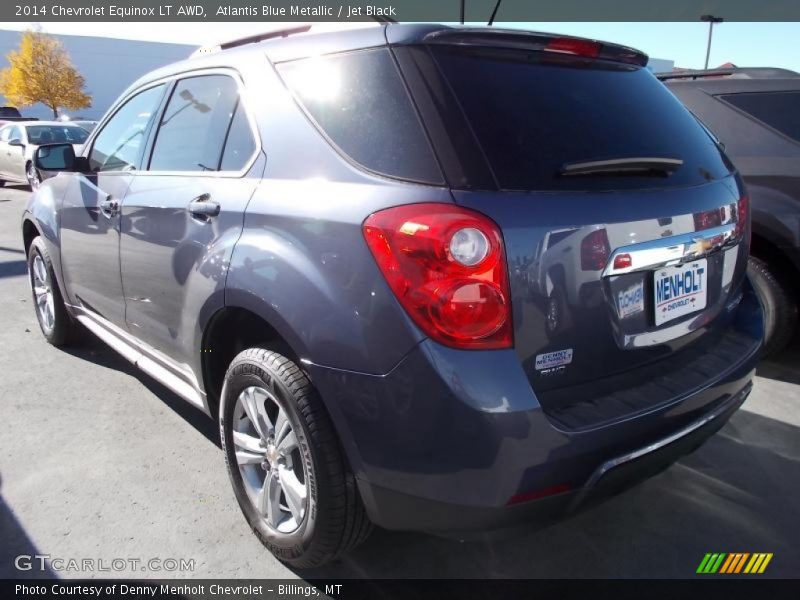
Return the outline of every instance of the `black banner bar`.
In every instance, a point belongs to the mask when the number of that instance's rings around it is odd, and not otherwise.
[[[0,596],[6,600],[13,598],[29,598],[62,600],[87,598],[137,600],[179,599],[208,600],[303,600],[311,598],[330,598],[334,600],[441,600],[453,598],[468,600],[590,598],[594,600],[615,599],[658,600],[662,599],[691,598],[735,600],[739,598],[780,600],[800,597],[800,580],[771,580],[754,576],[721,578],[709,576],[688,580],[453,580],[445,579],[423,580],[224,580],[4,580],[0,581]]]
[[[40,0],[4,0],[0,4],[0,21],[34,22],[103,21],[131,22],[185,21],[190,22],[214,21],[219,22],[265,21],[278,22],[351,22],[388,19],[401,22],[458,22],[461,17],[461,0],[271,0],[183,0]],[[726,21],[800,21],[800,2],[795,0],[616,0],[500,0],[494,22],[593,21],[643,22],[665,21],[698,21],[702,15],[722,15]],[[497,4],[497,0],[465,0],[465,22],[487,23]]]

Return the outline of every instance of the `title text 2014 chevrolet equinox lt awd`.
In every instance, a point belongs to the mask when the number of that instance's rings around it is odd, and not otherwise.
[[[135,83],[111,109],[76,158],[67,144],[42,147],[35,160],[46,178],[24,214],[23,232],[37,317],[48,342],[64,345],[80,323],[155,379],[218,419],[233,491],[251,528],[277,557],[300,568],[325,563],[363,541],[372,525],[453,535],[509,528],[519,520],[565,512],[662,468],[719,429],[749,393],[763,328],[760,307],[745,276],[750,230],[747,198],[741,180],[713,138],[648,70],[644,54],[612,44],[535,33],[422,25],[391,25],[354,31],[252,38],[156,71]]]

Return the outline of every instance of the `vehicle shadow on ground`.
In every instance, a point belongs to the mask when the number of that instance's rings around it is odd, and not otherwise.
[[[8,261],[0,262],[0,278],[21,276],[27,274],[27,262],[24,260],[18,260],[14,261]]]
[[[465,578],[692,577],[706,552],[774,552],[774,558],[764,576],[795,577],[800,573],[800,505],[797,500],[800,489],[800,428],[746,411],[746,404],[717,435],[695,452],[661,474],[593,508],[538,531],[529,530],[504,541],[459,542],[418,534],[394,533],[378,529],[364,545],[337,562],[320,569],[295,571],[303,578]]]
[[[83,330],[81,342],[61,349],[76,357],[106,368],[122,372],[136,379],[151,392],[213,444],[221,448],[218,429],[216,421],[190,404],[173,392],[150,377],[110,348],[88,331]]]
[[[10,578],[21,579],[51,579],[57,577],[46,563],[42,569],[41,562],[32,557],[42,554],[26,533],[24,528],[2,496],[0,486],[0,541],[0,579]],[[23,557],[19,560],[20,570],[15,566],[18,557]]]

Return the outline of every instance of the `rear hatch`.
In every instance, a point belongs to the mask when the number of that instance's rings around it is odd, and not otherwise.
[[[728,332],[745,273],[747,248],[747,205],[742,184],[713,138],[643,65],[647,57],[630,49],[583,40],[513,32],[450,30],[429,35],[424,44],[395,47],[395,54],[413,94],[457,202],[489,215],[502,229],[507,254],[516,351],[534,389],[543,397],[559,390],[586,388],[586,383],[615,377],[648,364],[668,363],[689,346],[721,338]]]

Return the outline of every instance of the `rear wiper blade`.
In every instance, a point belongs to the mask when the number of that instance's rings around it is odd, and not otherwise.
[[[683,159],[659,157],[627,157],[611,159],[565,163],[561,168],[560,175],[567,176],[592,175],[596,174],[605,175],[629,174],[636,175],[669,175],[683,165]]]

